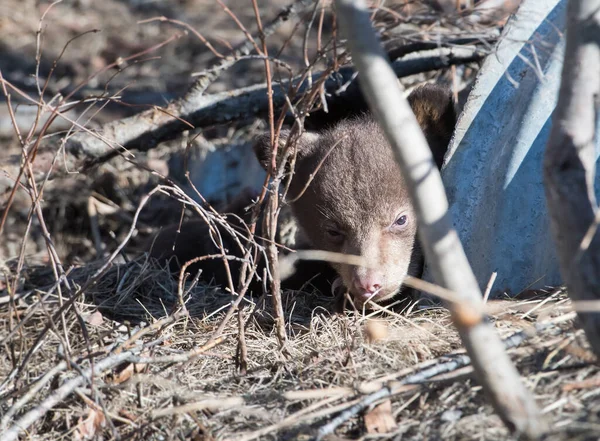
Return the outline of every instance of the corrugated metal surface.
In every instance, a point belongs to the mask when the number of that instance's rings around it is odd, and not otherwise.
[[[557,100],[564,48],[564,28],[566,1],[546,0],[526,0],[507,26],[496,54],[487,58],[459,121],[443,173],[443,177],[450,202],[452,216],[477,279],[483,290],[493,272],[498,272],[492,295],[507,292],[514,295],[524,289],[560,284],[561,280],[554,248],[550,235],[542,177],[542,160],[551,125],[551,116]]]

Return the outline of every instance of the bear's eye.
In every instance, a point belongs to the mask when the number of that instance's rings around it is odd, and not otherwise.
[[[326,222],[323,226],[324,231],[326,236],[328,240],[335,243],[339,243],[343,241],[345,236],[343,232],[336,223],[330,222]]]
[[[405,227],[408,223],[408,217],[406,214],[402,214],[404,215],[399,216],[394,223],[393,226],[396,229],[401,229]]]
[[[343,235],[340,231],[333,229],[325,229],[326,233],[330,238],[334,239],[338,239],[342,237],[343,237]]]
[[[396,220],[395,225],[402,226],[406,224],[408,220],[407,216],[406,215],[402,215]]]

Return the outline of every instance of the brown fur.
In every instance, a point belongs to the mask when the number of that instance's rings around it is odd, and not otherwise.
[[[215,223],[213,233],[204,220],[193,220],[182,223],[181,227],[177,224],[171,225],[161,230],[146,248],[150,251],[151,257],[168,261],[169,269],[174,273],[178,274],[182,265],[191,260],[200,256],[206,256],[220,254],[220,249],[217,245],[219,236],[227,254],[242,257],[243,252],[232,238],[229,232],[221,225]],[[223,286],[227,286],[228,279],[223,260],[219,258],[212,258],[193,263],[187,267],[187,272],[193,275],[202,270],[202,279],[208,282],[212,281]],[[230,259],[229,264],[232,273],[234,286],[237,287],[241,263]],[[236,217],[228,218],[230,224],[243,232],[243,227]],[[248,242],[242,241],[243,246]]]
[[[308,247],[362,256],[368,264],[363,268],[344,264],[331,265],[359,304],[367,297],[362,287],[368,282],[376,282],[379,288],[374,299],[379,301],[392,297],[399,289],[406,274],[417,275],[422,271],[422,258],[417,238],[417,223],[405,183],[382,130],[369,114],[343,121],[322,133],[304,133],[296,144],[297,158],[288,198],[295,218]],[[455,123],[455,115],[450,94],[438,86],[426,85],[415,90],[408,99],[432,149],[436,163],[441,166]],[[180,262],[207,253],[216,253],[216,248],[207,238],[207,228],[197,221],[193,224],[185,224],[177,240],[175,252],[170,251],[176,227],[159,233],[152,255],[165,258],[175,254]],[[255,145],[256,156],[265,168],[270,162],[270,141],[266,135],[258,139]],[[219,283],[224,281],[221,261],[199,266]],[[311,271],[323,272],[328,283],[335,276],[324,267],[313,264]],[[299,268],[296,279],[311,277]],[[403,226],[394,223],[401,216],[406,216],[406,222]],[[289,133],[283,131],[281,137],[283,142]],[[240,253],[229,246],[229,252]],[[222,269],[214,268],[215,263]]]
[[[414,90],[408,97],[408,101],[427,140],[438,168],[441,168],[448,145],[453,133],[456,121],[456,116],[450,93],[438,86],[427,84]]]

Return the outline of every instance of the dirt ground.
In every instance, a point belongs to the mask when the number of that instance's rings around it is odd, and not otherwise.
[[[153,195],[131,229],[141,200],[163,180],[148,169],[164,171],[175,185],[184,186],[187,146],[201,158],[206,145],[225,145],[251,139],[265,122],[255,117],[224,125],[206,127],[137,155],[132,163],[116,157],[85,173],[75,173],[44,183],[41,213],[32,212],[29,192],[18,191],[7,215],[0,242],[0,438],[41,440],[80,439],[199,440],[314,439],[335,416],[385,389],[389,396],[351,416],[323,439],[470,439],[493,440],[514,439],[492,409],[465,361],[460,340],[444,308],[424,308],[405,299],[380,310],[333,312],[334,297],[311,292],[283,292],[288,341],[282,352],[274,331],[270,296],[243,299],[239,312],[226,316],[235,296],[218,287],[188,281],[180,286],[164,268],[140,255],[139,248],[158,228],[194,214],[172,192]],[[79,0],[56,2],[3,0],[0,10],[0,73],[14,88],[10,93],[22,137],[30,130],[40,94],[47,102],[73,92],[73,101],[120,91],[121,100],[96,107],[85,115],[86,127],[94,128],[153,106],[161,106],[185,93],[198,73],[219,61],[195,32],[210,41],[218,54],[225,54],[245,40],[245,34],[217,1]],[[489,303],[488,312],[526,384],[535,397],[549,426],[548,440],[591,440],[600,438],[600,373],[563,290],[550,289],[538,296]],[[436,9],[419,2],[388,1],[377,13],[379,27],[389,33],[386,43],[399,45],[486,31],[497,26],[497,22],[472,25],[447,5]],[[312,9],[285,23],[268,40],[269,51],[297,72],[304,68],[304,25],[311,17]],[[248,60],[224,71],[208,92],[227,91],[265,81],[263,60]],[[477,72],[478,63],[402,79],[407,87],[426,80],[465,87]],[[0,162],[21,151],[4,92],[0,98]],[[256,34],[256,23],[251,1],[226,3],[250,34]],[[274,18],[289,1],[258,1],[263,24]],[[44,135],[44,140],[63,139],[71,125],[58,122]],[[335,32],[330,9],[323,14],[322,41]],[[311,57],[317,52],[317,31],[310,32],[306,49]],[[134,61],[121,61],[136,53],[145,53]],[[57,284],[57,266],[66,274]],[[163,16],[180,23],[157,20]]]

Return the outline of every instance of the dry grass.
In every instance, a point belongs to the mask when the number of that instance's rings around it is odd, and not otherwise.
[[[141,199],[159,182],[150,172],[116,158],[85,176],[75,175],[45,185],[43,217],[69,277],[57,286],[36,215],[29,225],[30,195],[14,201],[0,245],[0,440],[21,429],[21,439],[42,440],[79,439],[199,440],[228,439],[308,439],[341,411],[388,385],[393,391],[391,412],[397,425],[394,434],[379,434],[367,431],[363,412],[349,419],[336,430],[337,439],[512,439],[465,368],[430,379],[423,370],[460,358],[460,340],[444,309],[422,309],[403,301],[388,310],[333,312],[334,298],[308,292],[283,292],[288,341],[282,352],[274,330],[270,298],[244,298],[241,315],[231,317],[219,336],[213,336],[235,297],[219,288],[188,283],[180,300],[177,282],[162,268],[144,258],[121,256],[99,277],[94,276],[107,260],[93,261],[94,256],[109,254],[124,240]],[[552,439],[597,439],[600,432],[600,375],[581,332],[573,322],[568,300],[562,291],[549,296],[496,303],[489,312],[503,338],[525,331],[536,334],[509,351],[552,424]],[[160,3],[110,0],[102,2],[61,2],[46,19],[42,67],[51,65],[68,40],[91,28],[102,28],[104,32],[73,40],[49,86],[50,94],[69,89],[115,59],[162,42],[174,29],[170,24],[155,22],[134,26],[135,22],[164,14],[183,19],[215,41],[221,51],[245,38],[215,3],[203,0]],[[189,87],[191,72],[211,64],[215,57],[190,34],[179,44],[163,48],[159,55],[129,66],[112,80],[111,88],[130,87],[132,102],[160,94],[161,103]],[[35,67],[36,33],[43,8],[36,2],[7,0],[0,15],[0,60],[17,63],[1,67],[7,78],[35,97],[31,76]],[[157,227],[180,220],[181,202],[162,195],[150,201],[138,220],[134,248]],[[263,80],[262,63],[235,65],[211,90],[226,90]],[[141,164],[161,169],[187,144],[178,139],[136,157]],[[253,136],[248,122],[209,129],[203,133],[211,143],[227,143]],[[444,19],[420,29],[410,22],[400,31],[401,40],[412,41],[439,31],[459,32]],[[302,38],[294,38],[281,58],[301,68]],[[370,343],[364,328],[375,316],[383,322],[385,339]],[[127,107],[107,107],[90,126],[140,110]],[[248,365],[245,372],[239,370],[238,320],[243,321]],[[243,23],[253,23],[252,7],[230,2]],[[293,24],[287,23],[271,41],[276,49],[286,40]],[[406,79],[406,85],[429,78],[455,79],[455,73],[447,72]],[[104,209],[95,228],[88,207],[90,199]],[[102,77],[87,85],[86,94],[102,90],[109,79]],[[20,151],[14,136],[2,142],[3,152]],[[22,271],[10,258],[22,254],[28,254]],[[90,236],[98,231],[105,249],[97,250]],[[420,373],[420,384],[405,384],[410,375]],[[378,13],[385,22],[395,16]]]
[[[65,317],[66,333],[58,320],[50,321],[60,302],[45,281],[47,269],[31,268],[25,272],[20,299],[10,305],[3,296],[0,308],[0,327],[8,331],[2,342],[4,350],[0,359],[1,411],[10,426],[92,365],[98,366],[116,356],[131,353],[130,357],[106,369],[94,372],[93,380],[75,387],[55,406],[28,428],[29,439],[55,439],[86,435],[87,431],[130,439],[255,439],[306,439],[341,410],[366,394],[390,383],[398,392],[392,397],[392,413],[398,425],[395,435],[404,439],[445,438],[511,439],[485,400],[467,368],[414,385],[396,386],[403,378],[441,360],[435,359],[460,351],[460,341],[444,309],[417,309],[414,305],[398,304],[391,311],[331,313],[332,298],[307,293],[287,292],[284,297],[289,339],[285,354],[280,351],[267,305],[250,298],[243,307],[249,365],[245,376],[236,371],[237,321],[232,319],[213,348],[201,350],[219,324],[232,297],[219,289],[203,286],[186,286],[185,311],[178,305],[176,282],[162,269],[142,258],[125,264],[115,265],[82,295]],[[510,353],[550,420],[556,439],[586,439],[599,431],[599,369],[593,364],[581,331],[574,327],[566,294],[556,291],[549,297],[493,303],[489,311],[504,337],[539,326],[538,333]],[[347,438],[376,438],[381,435],[365,433],[362,416],[343,424],[336,433]],[[384,340],[370,344],[365,337],[365,322],[377,315],[388,328]],[[76,288],[97,270],[97,264],[72,269],[69,279]],[[19,402],[34,390],[26,403]]]

